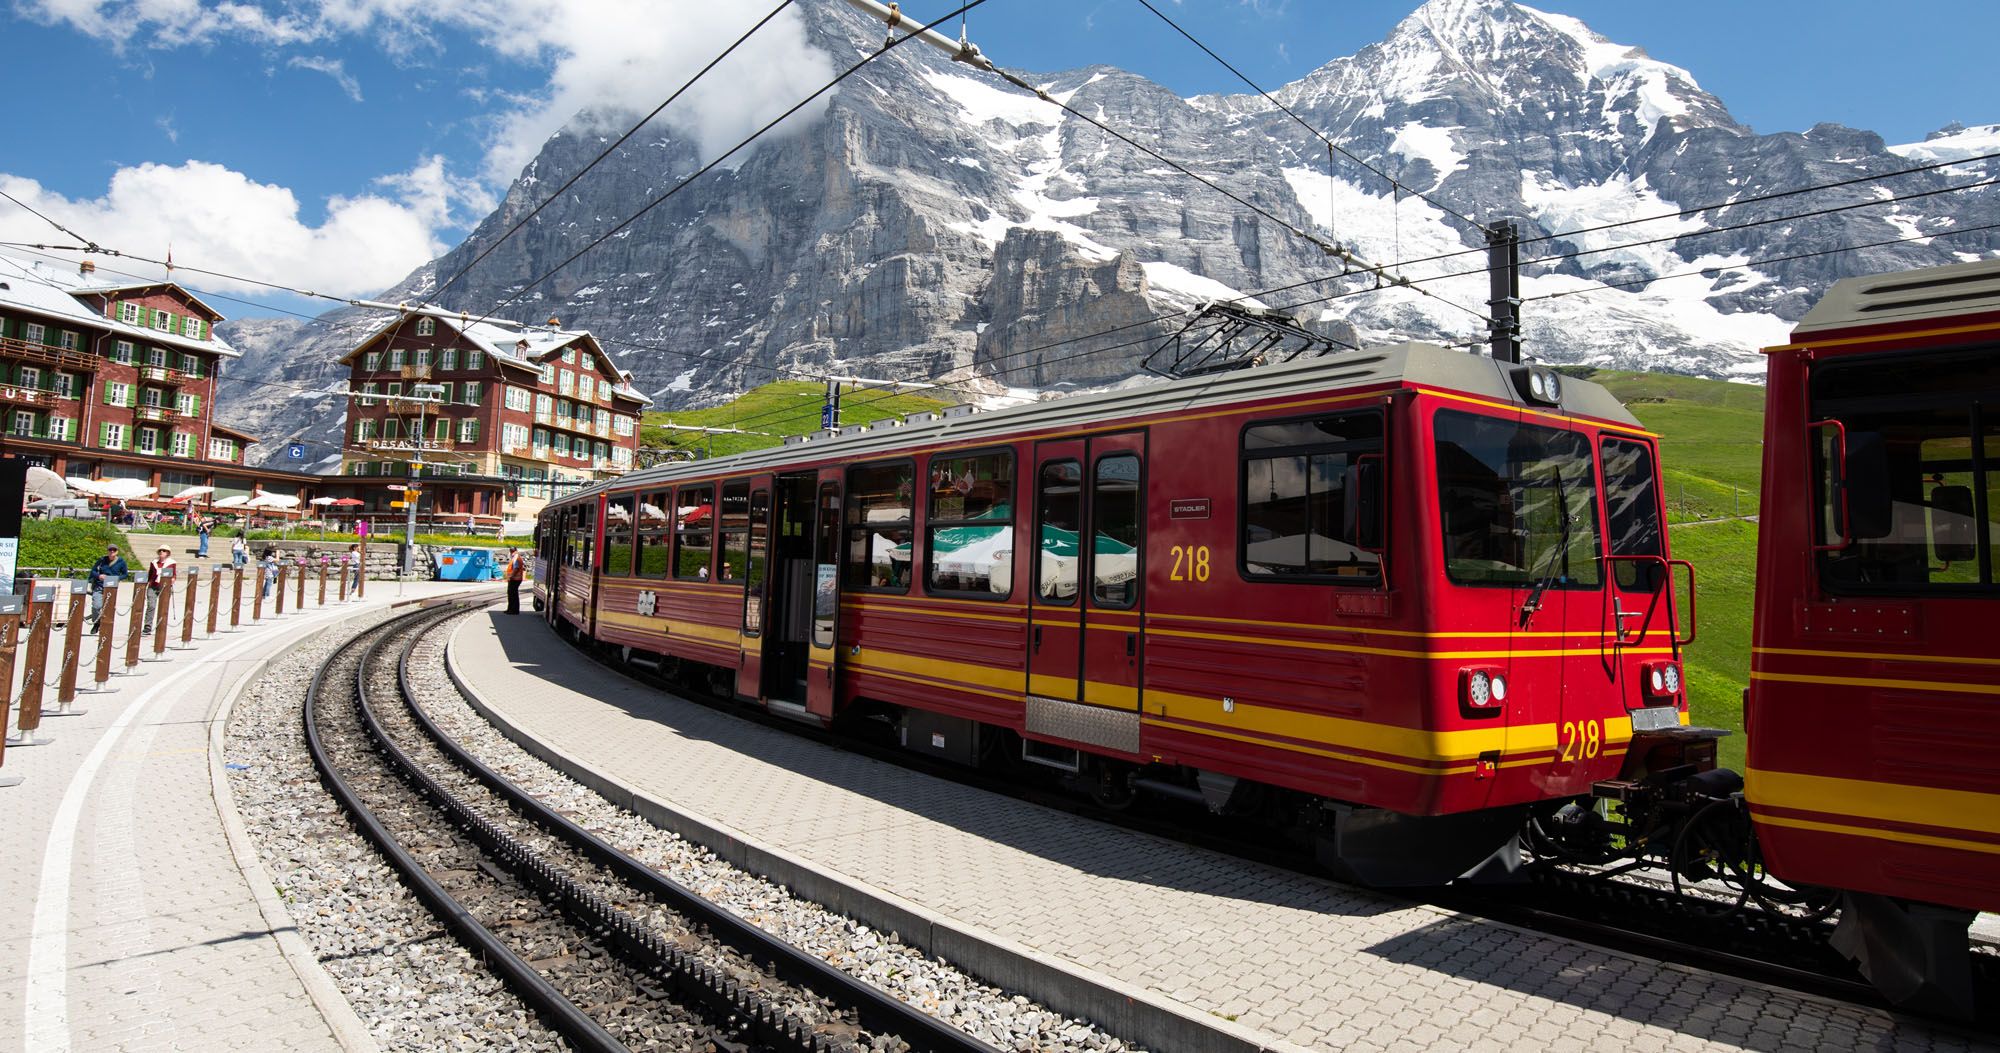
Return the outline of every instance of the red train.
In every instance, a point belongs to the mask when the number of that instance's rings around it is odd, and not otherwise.
[[[1547,371],[1414,343],[985,413],[963,408],[847,429],[747,455],[646,470],[551,506],[541,522],[537,587],[557,623],[645,662],[700,663],[740,700],[804,720],[885,719],[908,748],[973,764],[997,751],[1084,777],[1109,804],[1151,791],[1201,800],[1217,811],[1271,811],[1315,832],[1327,861],[1371,883],[1437,882],[1514,858],[1529,806],[1575,798],[1642,765],[1711,766],[1714,733],[1689,730],[1677,659],[1681,640],[1653,439],[1602,387]]]
[[[1601,387],[1544,370],[1413,343],[983,413],[965,407],[824,433],[768,450],[640,472],[551,504],[539,523],[535,594],[557,627],[648,666],[673,666],[748,704],[809,722],[883,721],[907,749],[971,764],[1020,761],[1068,772],[1108,805],[1156,792],[1308,831],[1328,865],[1371,884],[1429,883],[1513,868],[1527,853],[1589,863],[1645,855],[1679,878],[1705,879],[1770,905],[1843,907],[1837,941],[1896,1000],[1963,1012],[1972,1000],[1965,933],[1973,911],[2000,909],[1999,659],[1982,655],[1988,617],[2000,613],[2000,551],[1987,458],[2000,462],[2000,263],[1840,282],[1771,358],[1747,781],[1714,765],[1716,732],[1690,726],[1678,659],[1694,634],[1694,568],[1670,557],[1654,439]]]
[[[2000,611],[2000,339],[2000,260],[1841,281],[1805,316],[1789,344],[1771,349],[1752,672],[1746,696],[1747,796],[1759,846],[1771,872],[1787,881],[1845,890],[1838,942],[1894,997],[1962,1004],[1969,996],[1962,973],[1967,927],[1974,911],[2000,911],[2000,658],[1990,649]]]

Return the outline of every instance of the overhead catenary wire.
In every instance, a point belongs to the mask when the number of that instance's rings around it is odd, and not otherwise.
[[[426,296],[434,302],[475,267],[619,148],[766,25],[793,4],[796,0],[782,0],[779,4],[766,14],[646,115],[641,118],[600,152],[589,162],[570,176],[564,183],[485,247],[473,258]]]
[[[1485,225],[1427,194],[1401,183],[1398,179],[1343,147],[1271,94],[1148,0],[1137,0],[1140,4],[1299,125],[1324,143],[1330,151],[1335,152],[1377,176],[1397,189],[1409,191],[1415,196],[1481,232],[1489,230]]]
[[[917,35],[983,4],[987,0],[970,0],[952,11],[915,31],[900,37],[891,34],[881,47],[845,69],[819,88],[659,195],[631,215],[597,236],[560,262],[542,272],[496,304],[480,321],[520,299],[528,293],[696,182],[702,177],[883,55]]]

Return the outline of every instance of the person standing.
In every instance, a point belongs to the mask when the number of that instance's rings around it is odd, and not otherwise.
[[[154,627],[158,601],[163,584],[174,579],[178,571],[178,564],[173,558],[169,546],[158,547],[156,559],[147,567],[147,588],[146,611],[142,628],[142,635],[151,633]]]
[[[279,565],[278,555],[275,546],[267,546],[260,558],[260,574],[262,578],[262,594],[265,599],[269,599],[273,592]]]
[[[509,547],[506,566],[506,578],[508,586],[508,614],[515,615],[520,613],[519,591],[525,576],[526,564],[516,547]]]
[[[349,588],[356,590],[360,588],[363,566],[363,556],[360,544],[356,543],[350,545],[343,559],[345,571],[350,577]]]
[[[243,531],[239,530],[231,543],[231,560],[234,567],[240,569],[246,567],[248,560],[247,540]]]
[[[104,600],[104,590],[108,587],[114,589],[129,573],[129,568],[117,545],[109,545],[105,554],[95,562],[89,572],[88,579],[91,595],[90,625],[92,634],[97,634]]]
[[[203,559],[207,559],[211,533],[210,523],[204,519],[199,522],[197,533],[197,545],[196,556]]]

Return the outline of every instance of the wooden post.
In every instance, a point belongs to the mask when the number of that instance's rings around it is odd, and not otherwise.
[[[33,744],[24,735],[22,740],[11,739],[7,733],[11,703],[17,632],[24,605],[21,597],[9,594],[0,594],[0,757],[4,757],[4,746]]]
[[[77,694],[77,682],[88,589],[87,582],[80,579],[71,582],[70,598],[58,688],[58,709],[50,716],[75,715],[83,711],[70,708]]]
[[[232,568],[233,577],[232,584],[232,598],[230,618],[230,628],[235,629],[239,626],[242,603],[241,588],[243,580],[243,566],[237,565]]]
[[[298,573],[296,581],[295,611],[303,612],[306,601],[307,563],[302,558],[298,565]]]
[[[22,688],[17,728],[21,737],[14,744],[41,744],[49,740],[34,735],[41,723],[49,638],[52,631],[55,586],[51,584],[34,586],[26,609],[29,622],[25,654],[22,664]]]
[[[169,628],[171,603],[174,580],[168,575],[159,585],[156,604],[155,623],[153,627],[153,651],[156,658],[163,657]]]
[[[275,614],[281,616],[284,612],[288,566],[285,562],[279,561],[275,585]]]
[[[211,639],[217,635],[220,604],[220,593],[222,581],[222,566],[216,565],[211,568],[211,583],[206,622],[206,634]]]
[[[93,678],[93,682],[97,690],[103,690],[110,677],[111,656],[113,651],[118,605],[119,585],[111,582],[103,591],[103,602],[96,628],[99,639]]]
[[[349,582],[353,568],[343,562],[340,566],[338,589],[338,601],[343,604],[348,600]]]
[[[319,607],[324,607],[327,596],[329,564],[326,557],[322,556],[319,566],[317,600]]]
[[[359,559],[359,569],[357,575],[355,587],[355,594],[357,598],[365,597],[365,583],[367,579],[367,560],[368,544],[365,540],[360,542]]]
[[[191,646],[196,620],[196,611],[200,582],[198,566],[187,571],[185,577],[186,596],[182,623],[181,642],[184,647]]]
[[[127,626],[128,636],[126,648],[125,666],[128,673],[139,666],[142,638],[145,625],[145,616],[149,586],[142,578],[135,580],[135,587]]]

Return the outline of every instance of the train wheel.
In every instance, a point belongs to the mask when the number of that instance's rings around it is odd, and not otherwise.
[[[1696,811],[1676,834],[1672,844],[1668,867],[1675,889],[1701,915],[1718,919],[1739,912],[1763,877],[1748,817],[1737,799],[1714,800]]]
[[[1091,799],[1100,806],[1113,811],[1121,811],[1131,806],[1137,795],[1131,783],[1132,773],[1126,765],[1113,761],[1106,761],[1097,765],[1097,773],[1090,792]]]

